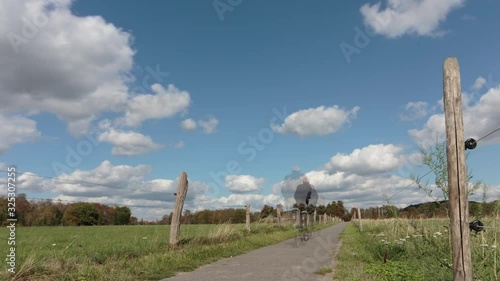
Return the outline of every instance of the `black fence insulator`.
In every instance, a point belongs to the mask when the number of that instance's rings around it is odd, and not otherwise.
[[[477,141],[475,139],[471,138],[470,138],[465,141],[465,150],[469,149],[470,150],[474,149],[477,145]]]
[[[483,229],[484,231],[484,225],[481,221],[477,220],[473,220],[475,221],[469,223],[469,227],[471,231],[475,231],[477,233],[482,231]]]

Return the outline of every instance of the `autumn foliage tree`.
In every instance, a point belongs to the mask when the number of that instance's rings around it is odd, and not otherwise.
[[[63,221],[64,225],[76,226],[85,225],[97,225],[99,221],[100,214],[96,206],[90,203],[81,202],[79,203],[75,203],[69,206],[65,211],[63,217]]]

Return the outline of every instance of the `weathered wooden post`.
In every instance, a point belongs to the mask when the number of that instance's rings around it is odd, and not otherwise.
[[[313,217],[313,223],[316,224],[317,218],[317,212],[318,211],[314,210]]]
[[[361,212],[359,206],[357,209],[357,214],[359,226],[360,231],[363,231],[361,219]]]
[[[466,281],[473,280],[468,217],[469,212],[468,207],[468,191],[467,187],[468,181],[466,171],[464,132],[461,97],[460,73],[457,58],[448,58],[444,60],[443,69],[443,95],[445,116],[446,134],[446,148],[448,175],[448,182],[450,209],[450,228],[452,252],[453,278],[454,281]]]
[[[250,226],[250,204],[247,204],[246,207],[246,228],[248,233],[252,232],[251,231]]]
[[[326,224],[327,222],[327,214],[325,211],[324,216],[323,223]]]
[[[187,192],[188,188],[188,182],[187,175],[183,170],[179,177],[178,189],[177,189],[175,205],[174,205],[171,224],[170,227],[170,245],[177,246],[179,241],[180,227],[180,222],[182,214],[182,211]]]
[[[277,211],[277,222],[280,227],[281,225],[281,219],[282,205],[280,204],[278,204],[276,209]]]

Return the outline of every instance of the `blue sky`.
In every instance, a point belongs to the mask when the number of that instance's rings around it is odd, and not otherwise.
[[[242,207],[249,202],[256,211],[266,204],[286,203],[281,190],[291,185],[283,180],[296,164],[319,191],[321,203],[342,199],[348,208],[385,205],[384,194],[390,196],[412,183],[408,176],[429,171],[418,162],[418,145],[428,146],[437,134],[443,138],[444,122],[442,107],[442,64],[446,57],[457,57],[460,65],[466,137],[480,138],[500,126],[500,61],[499,57],[500,39],[496,30],[500,23],[497,13],[500,3],[492,0],[469,1],[459,0],[433,1],[400,0],[380,1],[218,1],[111,1],[25,0],[2,2],[0,28],[0,101],[0,169],[15,164],[21,173],[18,191],[30,197],[129,205],[136,216],[155,220],[170,212],[180,171],[186,171],[190,181],[186,209]],[[469,156],[468,164],[477,180],[487,183],[489,200],[497,199],[500,194],[498,167],[500,136],[497,132],[479,143]],[[399,207],[434,199],[412,185],[391,199]]]

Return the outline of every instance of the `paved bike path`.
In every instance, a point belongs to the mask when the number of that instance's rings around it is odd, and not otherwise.
[[[200,281],[215,280],[219,281],[226,280],[249,281],[274,280],[307,281],[332,280],[332,274],[328,274],[324,276],[313,273],[321,268],[327,266],[334,269],[333,255],[337,252],[340,245],[338,237],[348,223],[342,222],[331,227],[313,233],[313,236],[308,241],[302,242],[297,246],[294,238],[274,245],[268,246],[231,258],[225,258],[208,265],[203,266],[191,272],[179,273],[175,276],[170,278],[164,279],[161,281]]]

